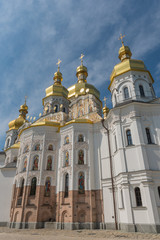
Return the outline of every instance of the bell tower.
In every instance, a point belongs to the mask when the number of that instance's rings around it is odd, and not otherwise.
[[[110,78],[111,82],[108,89],[109,89],[112,95],[112,101],[113,107],[114,107],[120,104],[127,103],[130,101],[134,101],[149,102],[155,99],[155,93],[152,85],[154,81],[151,74],[147,69],[143,61],[134,59],[131,58],[132,54],[132,53],[129,47],[124,45],[124,40],[123,42],[124,35],[123,37],[121,33],[119,40],[120,38],[122,45],[119,50],[119,56],[118,56],[121,62],[116,65],[115,66],[111,74]]]

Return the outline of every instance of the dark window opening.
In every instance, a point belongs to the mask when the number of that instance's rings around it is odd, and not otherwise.
[[[148,144],[151,144],[152,142],[152,141],[149,128],[144,129],[146,130],[146,133]]]
[[[132,140],[131,131],[129,130],[126,131],[127,139],[127,144],[129,145],[133,145]]]
[[[136,187],[135,190],[136,204],[138,206],[142,206],[142,202],[140,188],[138,187]]]

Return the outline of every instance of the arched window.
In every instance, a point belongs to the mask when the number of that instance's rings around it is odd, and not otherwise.
[[[78,142],[84,142],[84,136],[81,134],[79,134],[78,138]]]
[[[79,194],[83,194],[85,191],[85,179],[84,174],[85,173],[81,172],[79,174],[78,182],[78,186]]]
[[[45,196],[48,197],[50,196],[50,190],[51,182],[49,177],[46,178],[45,187]]]
[[[25,157],[23,163],[23,171],[26,171],[27,165],[27,157]]]
[[[129,97],[128,87],[125,87],[124,90],[124,98],[126,99],[130,98]]]
[[[142,85],[139,85],[140,96],[142,97],[146,97],[145,96],[144,90]]]
[[[69,135],[65,136],[64,140],[64,144],[69,144],[69,136],[67,136]]]
[[[135,190],[136,204],[138,206],[142,206],[142,202],[140,188],[138,187],[136,187]]]
[[[40,156],[36,155],[33,160],[33,169],[34,171],[38,170],[39,157]]]
[[[126,131],[127,139],[127,144],[129,145],[133,145],[132,142],[132,140],[131,131],[129,130]]]
[[[52,156],[48,156],[47,161],[47,170],[52,170]]]
[[[53,151],[53,145],[51,143],[48,147],[48,150]]]
[[[78,164],[83,165],[84,163],[84,151],[83,150],[79,150],[78,153]]]
[[[10,144],[10,139],[7,139],[6,149],[7,148],[8,148]]]
[[[66,168],[69,164],[69,152],[67,150],[65,153],[64,159],[65,157],[64,162],[64,164]]]
[[[114,96],[115,102],[115,106],[117,103],[117,99],[115,94]]]
[[[36,194],[36,185],[37,181],[36,177],[33,177],[31,183],[30,195],[33,196]]]
[[[68,197],[69,185],[69,176],[68,172],[65,176],[65,192],[64,197],[67,198]]]
[[[58,105],[55,105],[54,108],[54,112],[58,112]]]
[[[158,186],[158,193],[160,199],[160,186]]]
[[[150,133],[150,129],[149,128],[145,128],[146,132],[146,133],[148,144],[152,144],[152,141]]]
[[[24,195],[23,194],[24,186],[24,180],[23,178],[21,185],[19,197],[20,196]]]
[[[40,144],[36,144],[35,147],[36,148],[33,150],[38,151],[40,150]]]
[[[27,144],[24,148],[23,154],[24,153],[25,153],[29,152],[29,146]]]
[[[15,162],[17,162],[17,157],[14,157],[13,162],[17,163]]]

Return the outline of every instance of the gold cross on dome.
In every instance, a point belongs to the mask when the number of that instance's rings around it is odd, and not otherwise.
[[[60,64],[62,62],[59,58],[57,63],[56,63],[58,66],[58,70],[59,72]]]
[[[25,106],[26,104],[27,96],[25,96]]]
[[[83,65],[83,61],[84,55],[82,53],[79,59],[81,59],[81,65]]]
[[[103,102],[104,100],[104,105],[106,108],[106,102],[107,98],[104,96]]]
[[[119,41],[120,39],[123,47],[124,45],[124,43],[123,38],[126,36],[121,34],[120,33]]]

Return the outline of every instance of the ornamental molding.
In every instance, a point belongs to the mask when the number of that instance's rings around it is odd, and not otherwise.
[[[86,142],[76,142],[74,146],[75,151],[76,150],[78,150],[82,149],[83,151],[83,149],[88,150],[89,148],[88,143]]]

